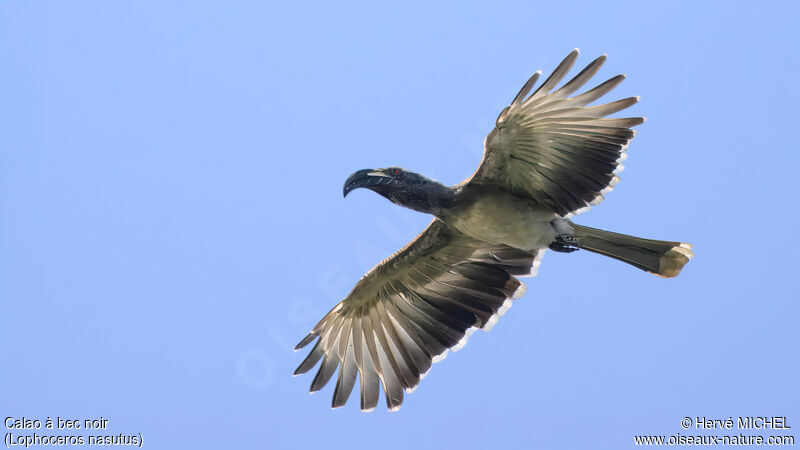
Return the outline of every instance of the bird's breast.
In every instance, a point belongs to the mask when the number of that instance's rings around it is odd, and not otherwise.
[[[485,193],[460,202],[458,206],[449,211],[442,219],[447,223],[466,235],[487,242],[506,245],[525,250],[532,250],[546,247],[554,241],[556,231],[549,223],[558,217],[554,212],[540,207],[530,200],[504,193]]]

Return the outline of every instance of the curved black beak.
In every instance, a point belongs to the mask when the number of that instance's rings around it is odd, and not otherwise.
[[[393,180],[390,176],[385,174],[381,171],[376,169],[362,169],[350,175],[345,182],[343,188],[343,196],[346,197],[350,191],[363,187],[372,189],[371,188],[381,185],[385,185],[389,183]]]

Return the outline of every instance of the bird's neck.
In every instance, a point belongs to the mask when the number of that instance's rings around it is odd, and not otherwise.
[[[455,189],[436,182],[427,185],[423,188],[402,189],[389,193],[388,198],[393,202],[401,206],[417,211],[437,216],[441,216],[444,211],[452,207],[455,202]]]

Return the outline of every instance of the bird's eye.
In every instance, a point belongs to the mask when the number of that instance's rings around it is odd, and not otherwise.
[[[395,176],[399,175],[400,172],[399,169],[392,169],[391,172],[392,175]]]

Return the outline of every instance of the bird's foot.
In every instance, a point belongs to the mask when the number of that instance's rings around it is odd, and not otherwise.
[[[579,250],[581,246],[581,244],[578,240],[574,239],[574,235],[564,234],[558,234],[554,242],[549,245],[550,249],[557,252],[570,253]]]
[[[557,252],[568,253],[570,253],[579,250],[579,248],[573,247],[569,247],[568,245],[558,242],[554,242],[549,245],[550,249]]]

